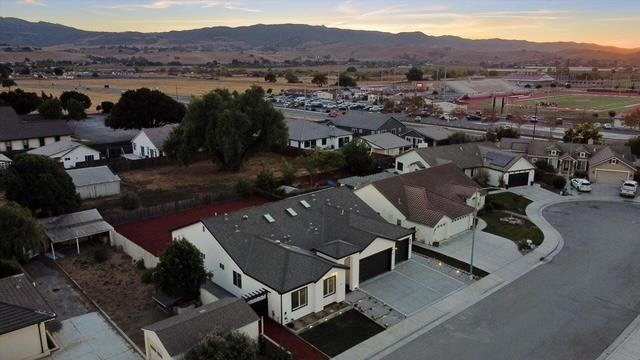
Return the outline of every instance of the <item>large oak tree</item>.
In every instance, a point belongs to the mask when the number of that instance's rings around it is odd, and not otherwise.
[[[135,129],[159,127],[169,124],[176,123],[180,123],[185,114],[185,106],[162,92],[158,90],[151,90],[147,88],[142,88],[135,90],[130,90],[123,93],[120,99],[113,107],[109,116],[106,121],[106,125],[115,129]]]

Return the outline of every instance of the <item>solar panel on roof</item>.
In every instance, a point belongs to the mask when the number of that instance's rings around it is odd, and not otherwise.
[[[488,152],[486,156],[490,161],[492,165],[494,165],[502,167],[506,166],[513,158],[513,156],[506,154],[492,152]]]

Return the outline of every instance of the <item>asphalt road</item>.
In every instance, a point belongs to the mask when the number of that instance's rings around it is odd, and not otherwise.
[[[640,206],[627,203],[582,202],[556,205],[546,209],[543,215],[563,235],[565,246],[550,263],[539,266],[514,282],[390,354],[389,359],[596,359],[638,315],[640,308],[640,219]]]

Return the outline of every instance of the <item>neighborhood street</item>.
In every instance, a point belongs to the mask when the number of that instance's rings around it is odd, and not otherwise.
[[[629,203],[571,202],[552,206],[543,211],[544,216],[564,237],[564,247],[549,263],[540,266],[433,329],[399,348],[386,357],[392,359],[596,359],[638,315],[640,308],[640,280],[637,276],[640,271],[640,244],[637,240],[640,229],[640,206]]]

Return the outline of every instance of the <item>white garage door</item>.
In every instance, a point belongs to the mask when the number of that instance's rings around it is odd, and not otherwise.
[[[624,171],[620,171],[604,170],[596,169],[596,176],[594,180],[595,183],[608,184],[621,185],[623,181],[627,180],[629,177],[629,172]]]

